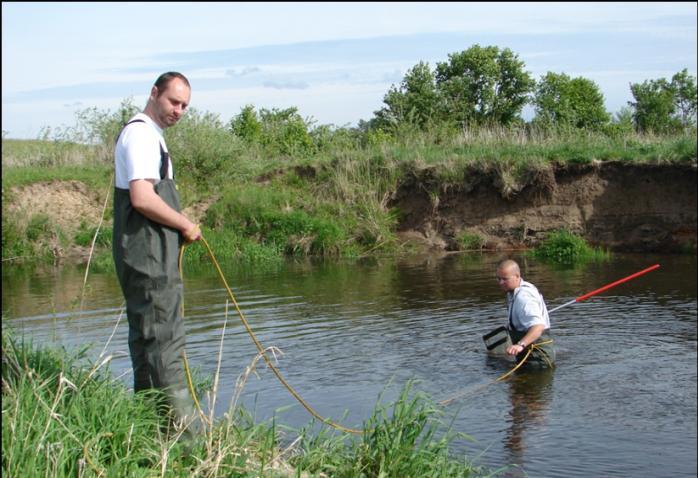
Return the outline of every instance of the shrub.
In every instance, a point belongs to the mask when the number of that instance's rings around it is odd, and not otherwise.
[[[549,234],[540,246],[535,249],[533,253],[538,258],[555,262],[570,263],[589,260],[601,260],[609,258],[609,253],[605,251],[591,247],[583,238],[563,229]]]

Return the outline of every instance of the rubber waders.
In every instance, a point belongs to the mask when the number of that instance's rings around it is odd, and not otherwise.
[[[182,312],[183,285],[178,267],[178,253],[183,239],[177,230],[152,222],[132,207],[128,190],[116,188],[114,200],[113,254],[118,277],[126,302],[129,327],[129,345],[134,373],[134,392],[155,388],[164,392],[172,419],[181,423],[191,422],[187,434],[195,433],[201,426],[187,387],[183,361],[183,352],[185,345],[185,335]],[[179,197],[172,179],[162,179],[155,187],[155,192],[173,209],[180,211]]]

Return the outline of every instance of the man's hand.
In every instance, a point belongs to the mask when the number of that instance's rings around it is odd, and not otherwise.
[[[183,236],[186,243],[189,244],[197,240],[201,239],[202,235],[201,233],[200,226],[197,224],[184,233],[183,231]]]
[[[518,343],[510,346],[506,348],[506,353],[513,356],[517,355],[525,350],[524,346]]]

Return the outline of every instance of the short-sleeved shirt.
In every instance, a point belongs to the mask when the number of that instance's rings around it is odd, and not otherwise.
[[[525,331],[534,325],[543,325],[546,330],[550,328],[550,321],[548,311],[546,305],[542,296],[535,286],[528,282],[521,280],[520,286],[513,291],[507,294],[510,321],[516,330],[521,331]]]
[[[161,147],[167,152],[167,147],[164,140],[163,131],[150,117],[143,113],[138,113],[128,121],[142,120],[126,126],[119,136],[115,149],[115,187],[128,190],[130,181],[141,179],[154,179],[156,183],[160,181]],[[171,161],[168,167],[168,178],[173,179],[173,171]]]

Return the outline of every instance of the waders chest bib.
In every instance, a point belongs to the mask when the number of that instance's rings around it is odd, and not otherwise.
[[[192,417],[194,413],[193,402],[188,392],[182,356],[185,344],[184,326],[181,311],[183,292],[183,285],[178,267],[178,253],[183,240],[179,231],[149,220],[131,205],[129,189],[115,188],[114,201],[113,256],[118,277],[126,302],[129,330],[129,346],[134,373],[134,392],[153,388],[162,389],[176,418]],[[162,200],[177,211],[181,211],[179,198],[173,179],[166,179],[166,166],[160,170],[164,178],[153,188]],[[161,150],[165,164],[169,163],[168,154]]]
[[[527,364],[545,367],[555,363],[555,351],[552,343],[549,343],[541,345],[542,342],[547,342],[553,339],[549,331],[550,330],[545,330],[541,335],[533,344],[537,344],[537,348],[532,351],[525,364]],[[522,332],[510,327],[509,332],[512,343],[516,343],[526,335],[526,332]],[[516,357],[517,362],[523,359],[526,355],[525,351],[518,354]]]

